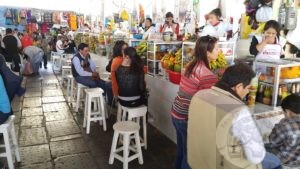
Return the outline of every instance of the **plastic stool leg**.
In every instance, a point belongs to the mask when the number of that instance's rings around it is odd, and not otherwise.
[[[6,154],[8,164],[9,168],[10,169],[14,169],[14,166],[12,154],[10,141],[8,132],[7,130],[3,132],[4,141]]]
[[[19,149],[18,143],[16,137],[15,129],[14,125],[12,125],[11,134],[12,140],[14,147],[15,154],[17,162],[20,162],[21,161]]]
[[[70,102],[70,97],[71,83],[71,79],[68,78],[67,83],[67,92],[68,102]]]
[[[129,153],[129,145],[130,139],[129,141],[130,137],[129,134],[124,134],[123,137],[123,169],[128,169],[129,157],[128,159]]]
[[[112,143],[110,155],[109,162],[109,164],[113,164],[114,160],[115,156],[114,158],[115,154],[114,156],[117,147],[117,143],[119,135],[119,133],[115,131],[114,130],[113,142]]]
[[[92,99],[89,97],[88,97],[86,105],[87,105],[87,115],[86,113],[87,119],[87,123],[86,134],[89,134],[90,133],[90,129],[91,119],[90,120],[91,116],[91,103]]]
[[[84,108],[84,115],[83,128],[85,128],[87,124],[87,105],[85,105]],[[86,103],[88,103],[87,98],[87,97],[86,95],[85,102]]]
[[[80,100],[80,96],[81,90],[77,85],[77,96],[76,100],[77,98],[76,102],[76,106],[75,111],[78,112],[79,108]]]
[[[143,133],[144,147],[146,151],[147,149],[147,125],[146,120],[146,116],[147,115],[143,116]]]
[[[99,99],[100,104],[99,109],[101,108],[101,111],[100,109],[103,123],[103,130],[106,131],[107,130],[106,121],[106,115],[105,111],[106,113],[104,106],[104,99],[102,95],[101,95]]]
[[[143,159],[141,147],[140,141],[139,132],[136,132],[135,135],[135,139],[137,152],[138,156],[139,164],[143,164]]]

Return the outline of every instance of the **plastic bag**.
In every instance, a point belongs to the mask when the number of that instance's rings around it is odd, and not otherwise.
[[[266,22],[272,19],[273,11],[273,9],[271,7],[267,6],[263,6],[259,8],[256,13],[256,20],[259,22]]]
[[[24,75],[28,76],[33,74],[33,69],[31,63],[29,61],[25,61],[24,67],[23,74]]]

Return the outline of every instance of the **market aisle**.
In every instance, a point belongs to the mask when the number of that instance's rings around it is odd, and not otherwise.
[[[17,118],[16,123],[16,128],[19,139],[19,143],[22,161],[19,165],[20,169],[105,169],[113,169],[122,168],[122,163],[115,159],[114,165],[108,165],[109,156],[113,133],[112,125],[116,121],[113,115],[108,121],[108,131],[104,132],[98,123],[92,123],[90,135],[86,135],[82,127],[83,116],[82,113],[75,113],[68,105],[64,97],[65,91],[61,87],[59,81],[60,76],[55,76],[49,66],[48,70],[40,69],[41,76],[37,77],[31,77],[24,79],[24,86],[26,86],[26,93],[24,97],[15,99],[13,103],[13,108]],[[139,165],[137,160],[133,161],[129,164],[129,168],[162,169],[167,169],[172,168],[176,152],[176,145],[158,131],[148,124],[148,136],[149,140],[148,150],[143,150],[144,161],[144,165]]]

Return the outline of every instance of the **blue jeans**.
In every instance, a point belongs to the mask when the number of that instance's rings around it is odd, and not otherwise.
[[[187,120],[180,120],[173,117],[172,118],[173,124],[176,130],[177,140],[177,155],[176,160],[175,169],[190,169],[190,168],[187,162],[187,124],[188,126]]]
[[[103,80],[99,79],[96,80],[91,77],[85,76],[78,76],[75,78],[76,82],[77,82],[85,86],[88,86],[90,88],[94,88],[99,87],[103,89],[105,97],[106,96],[107,96],[108,104],[110,106],[113,99],[113,95],[112,90],[111,83],[108,83]]]
[[[282,169],[281,162],[279,158],[273,154],[268,152],[266,152],[266,154],[261,164],[262,164],[262,168],[265,169]]]
[[[42,63],[44,52],[41,52],[37,54],[31,58],[30,59],[31,65],[32,63],[33,72],[36,74],[38,74],[39,69],[40,65],[41,61]]]

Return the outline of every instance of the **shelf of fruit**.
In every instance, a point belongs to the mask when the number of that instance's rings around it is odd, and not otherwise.
[[[161,63],[165,60],[169,60],[170,58],[171,62],[167,64],[170,65],[170,69],[174,69],[175,64],[175,56],[177,52],[182,46],[182,42],[178,41],[166,42],[161,41],[157,42],[148,41],[146,46],[146,48],[144,44],[142,44],[139,50],[139,46],[137,47],[138,53],[143,53],[147,50],[147,58],[148,74],[155,75],[153,76],[160,75],[165,75],[165,73],[162,68],[165,65],[160,64],[161,61]],[[180,67],[176,69],[181,69],[181,64],[180,66],[181,60],[181,56],[180,58],[180,64],[179,62]],[[177,64],[178,62],[179,61],[176,61]]]
[[[97,52],[96,51],[97,46],[100,44],[101,40],[99,35],[94,33],[80,32],[75,32],[75,36],[74,39],[75,43],[77,46],[81,43],[85,43],[88,44],[90,52],[93,53]]]
[[[278,107],[281,105],[281,101],[287,96],[291,94],[291,93],[300,95],[300,62],[291,61],[283,60],[272,61],[268,60],[259,60],[254,62],[254,68],[259,67],[264,66],[266,71],[261,74],[259,78],[259,82],[256,97],[256,102],[257,102],[273,107]]]

